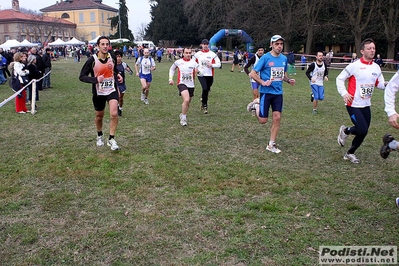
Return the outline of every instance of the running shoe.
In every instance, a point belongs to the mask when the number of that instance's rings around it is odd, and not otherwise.
[[[318,114],[318,111],[315,109],[313,109],[312,113],[314,114]]]
[[[208,111],[207,106],[204,106],[203,108],[203,112],[204,114],[208,114]]]
[[[186,117],[183,117],[183,114],[181,114],[179,115],[180,121],[180,125],[183,126],[187,126],[187,121]]]
[[[116,139],[111,138],[113,139],[108,140],[107,145],[111,147],[111,150],[119,150],[119,146],[118,146],[116,141],[114,140]]]
[[[356,154],[350,154],[346,153],[343,158],[345,160],[350,160],[351,162],[356,164],[360,163],[360,160],[354,155]]]
[[[144,102],[144,104],[148,105],[149,103],[148,99],[146,97],[143,102]]]
[[[252,110],[255,110],[256,104],[259,104],[259,98],[256,98],[254,101],[250,102],[247,106],[247,110],[248,112],[252,112]]]
[[[396,201],[396,205],[399,209],[399,197],[397,199],[396,197],[395,203]]]
[[[339,133],[337,139],[339,145],[343,147],[345,144],[346,140],[348,137],[347,133],[346,135],[344,131],[346,127],[347,126],[342,125],[339,130]]]
[[[104,145],[103,136],[97,136],[97,140],[96,143],[97,147],[105,146]]]
[[[392,150],[389,147],[389,143],[394,140],[393,136],[387,133],[387,134],[384,135],[382,139],[383,140],[383,144],[380,150],[380,156],[384,159],[386,159],[389,155]]]
[[[266,150],[270,151],[274,153],[280,153],[281,151],[277,146],[277,145],[278,144],[274,143],[271,145],[267,145]]]

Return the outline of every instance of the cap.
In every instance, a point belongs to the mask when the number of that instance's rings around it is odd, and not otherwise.
[[[208,39],[203,39],[201,42],[201,44],[209,44],[209,43]]]
[[[280,35],[276,35],[272,36],[272,37],[270,41],[271,43],[281,39],[282,40],[284,41],[285,39]]]

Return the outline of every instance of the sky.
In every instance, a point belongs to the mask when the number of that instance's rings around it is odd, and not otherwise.
[[[127,0],[126,4],[129,10],[128,16],[129,24],[129,28],[135,36],[141,26],[143,24],[147,25],[150,21],[150,6],[147,0]],[[33,0],[19,0],[20,8],[23,8],[38,11],[43,8],[53,5],[57,2],[57,0],[41,0],[37,1]],[[0,0],[0,9],[11,9],[12,5],[12,0]],[[102,3],[115,8],[118,9],[119,5],[118,6],[119,0],[103,0]],[[63,0],[58,0],[59,1]]]

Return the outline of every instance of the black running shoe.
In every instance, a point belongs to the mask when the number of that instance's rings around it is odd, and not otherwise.
[[[389,143],[394,140],[393,136],[387,133],[387,134],[384,135],[382,139],[383,140],[383,144],[380,150],[380,156],[384,159],[386,159],[389,155],[392,150],[389,147]]]

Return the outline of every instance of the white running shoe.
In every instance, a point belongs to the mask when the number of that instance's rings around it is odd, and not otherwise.
[[[187,120],[184,116],[183,118],[183,114],[181,114],[179,115],[180,121],[180,125],[183,126],[187,126]]]
[[[252,110],[255,110],[256,104],[259,104],[259,98],[256,98],[254,101],[250,102],[247,106],[247,111],[252,113]]]
[[[96,143],[97,147],[105,146],[104,145],[103,136],[97,136],[97,140]]]
[[[266,150],[270,151],[274,153],[280,153],[281,151],[277,146],[277,145],[278,144],[274,143],[271,145],[267,145]]]
[[[143,102],[144,102],[144,104],[148,105],[149,103],[148,99],[146,97]]]
[[[111,150],[119,150],[119,146],[118,146],[116,141],[114,140],[116,139],[111,138],[113,139],[108,140],[107,145],[111,147]]]
[[[141,101],[144,101],[145,99],[145,94],[143,93],[141,93]]]
[[[339,145],[343,147],[345,145],[346,139],[347,139],[349,135],[345,134],[344,129],[347,127],[343,125],[342,125],[339,130],[339,133],[337,139]]]
[[[350,154],[346,153],[343,158],[345,160],[350,160],[351,162],[356,164],[360,163],[360,160],[354,155],[356,154]]]

